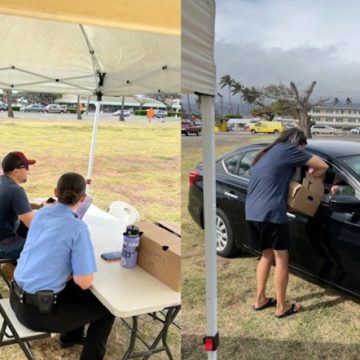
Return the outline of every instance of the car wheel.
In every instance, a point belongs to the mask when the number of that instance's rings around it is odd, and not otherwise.
[[[221,209],[217,209],[216,214],[216,250],[218,255],[225,257],[230,257],[234,255],[239,252],[239,250],[234,243],[233,231],[232,231],[229,220],[225,214]]]
[[[200,135],[200,131],[197,131],[196,134],[198,137]]]
[[[185,135],[188,136],[189,134],[188,130],[187,132],[186,130]]]
[[[255,130],[251,130],[251,133],[254,134],[257,132]]]
[[[279,132],[280,131],[276,130],[274,132],[275,135],[279,134]]]

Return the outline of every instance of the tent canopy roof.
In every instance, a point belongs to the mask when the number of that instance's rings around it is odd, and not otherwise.
[[[115,0],[89,0],[83,1],[63,0],[59,1],[49,0],[0,0],[0,13],[14,15],[76,23],[125,29],[159,33],[179,36],[181,32],[180,15],[181,10],[180,8],[181,4],[179,0],[123,0],[119,1]]]
[[[122,0],[82,1],[64,0],[60,1],[46,0],[0,0],[0,32],[4,34],[1,45],[0,70],[0,88],[42,92],[89,94],[99,93],[110,96],[164,93],[198,93],[214,95],[216,86],[215,69],[213,54],[215,0]]]
[[[93,0],[76,2],[68,0],[61,1],[41,0],[0,0],[0,32],[7,35],[2,37],[0,64],[0,88],[44,92],[87,94],[100,93],[104,95],[130,95],[142,93],[178,93],[181,87],[180,73],[181,53],[180,22],[180,0],[124,0],[120,1],[106,0],[100,2]]]

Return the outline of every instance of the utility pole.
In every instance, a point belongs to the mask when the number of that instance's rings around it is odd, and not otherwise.
[[[218,92],[217,94],[220,98],[220,106],[221,118],[223,115],[223,96],[222,94]]]

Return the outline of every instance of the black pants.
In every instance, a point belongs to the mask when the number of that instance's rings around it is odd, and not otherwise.
[[[10,297],[11,306],[16,314],[19,321],[28,328],[36,331],[77,334],[85,325],[90,323],[80,360],[98,360],[103,359],[105,352],[107,339],[110,333],[114,321],[114,317],[89,290],[83,290],[72,281],[69,281],[64,289],[58,295],[57,303],[53,308],[52,312],[48,314],[40,314],[35,306],[21,303],[12,290]]]

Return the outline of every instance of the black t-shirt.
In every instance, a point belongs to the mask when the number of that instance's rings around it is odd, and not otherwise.
[[[29,212],[32,210],[26,194],[23,188],[21,187],[14,181],[6,175],[2,175],[0,178],[0,240],[7,238],[11,236],[15,235],[17,226],[18,216],[19,215]]]

